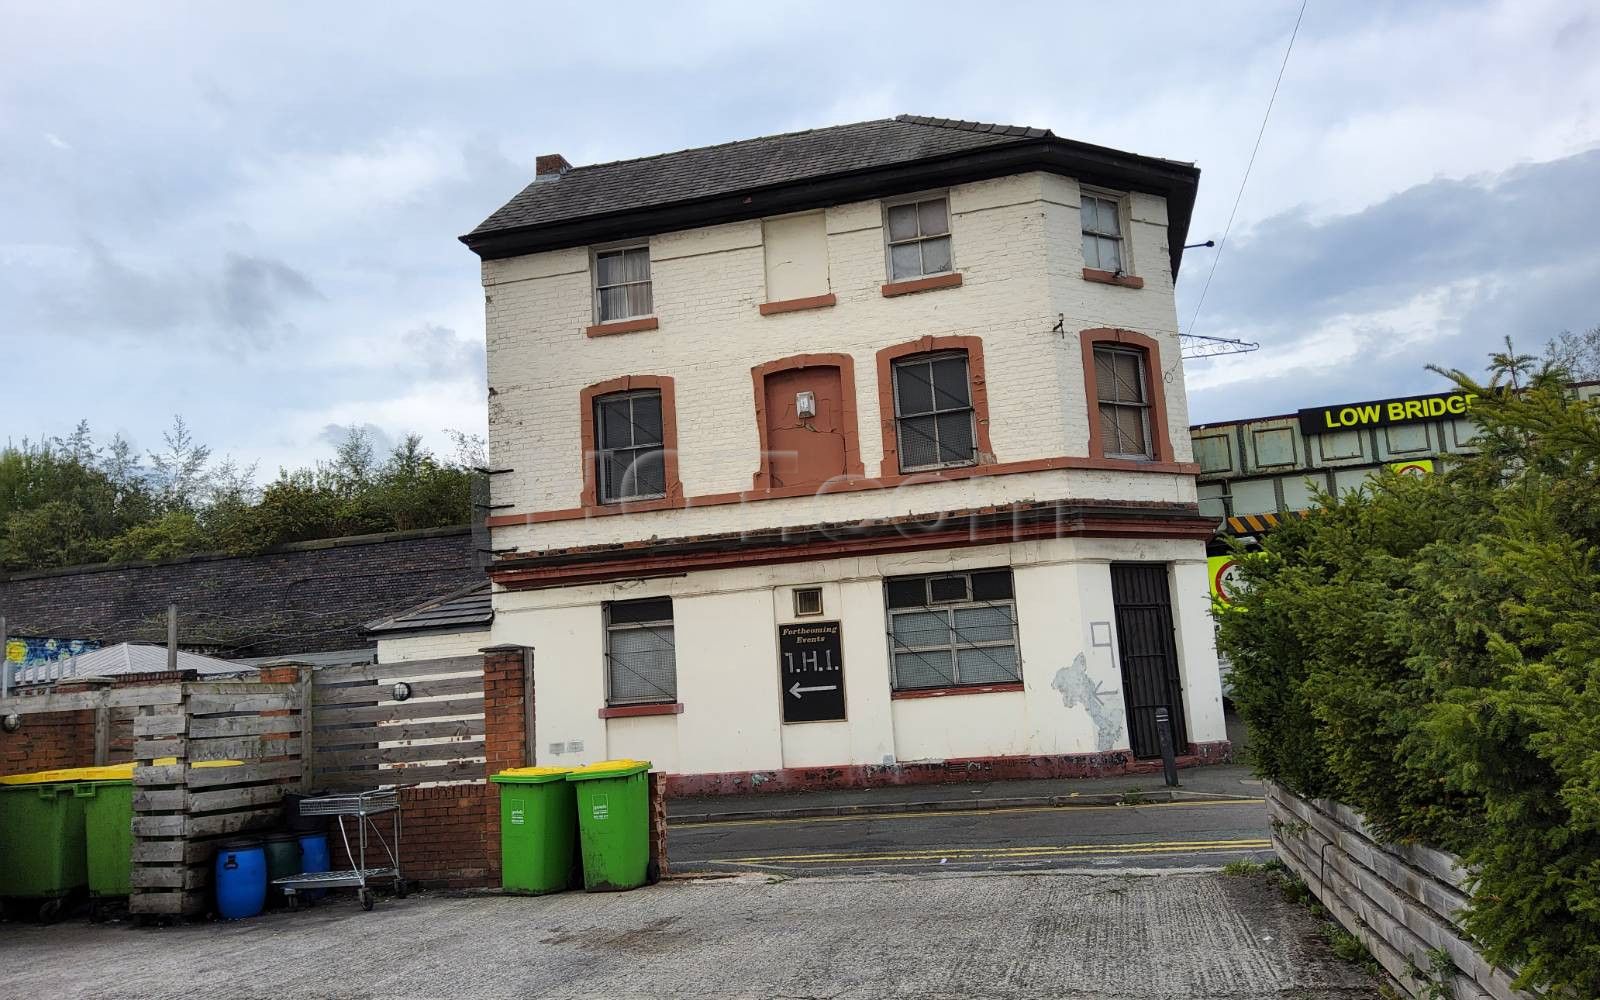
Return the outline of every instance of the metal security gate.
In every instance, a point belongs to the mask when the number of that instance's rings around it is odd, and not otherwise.
[[[1137,758],[1152,758],[1161,756],[1155,709],[1168,708],[1176,753],[1183,753],[1188,742],[1185,724],[1166,564],[1112,564],[1111,569],[1112,591],[1132,751]]]

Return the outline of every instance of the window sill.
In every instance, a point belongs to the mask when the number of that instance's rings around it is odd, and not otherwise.
[[[891,691],[891,700],[903,700],[993,693],[1022,692],[1025,685],[1021,681],[999,684],[916,689]]]
[[[961,286],[964,278],[959,271],[922,278],[888,283],[881,286],[882,295],[886,298],[943,288]]]
[[[612,335],[654,330],[658,328],[658,319],[653,316],[609,322],[589,326],[585,330],[585,335],[591,338]]]
[[[681,703],[655,703],[604,707],[598,710],[598,717],[602,719],[659,716],[682,714],[685,706]]]
[[[1109,284],[1136,289],[1144,288],[1144,281],[1141,277],[1085,267],[1082,273],[1085,280],[1093,282]]]
[[[768,302],[761,303],[758,307],[761,315],[765,316],[834,306],[837,300],[834,292],[821,295]]]

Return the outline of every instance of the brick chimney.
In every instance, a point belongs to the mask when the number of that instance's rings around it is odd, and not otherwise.
[[[555,180],[572,168],[570,164],[561,153],[536,156],[536,181],[544,181]]]

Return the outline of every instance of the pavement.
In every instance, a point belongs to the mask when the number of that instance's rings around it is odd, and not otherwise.
[[[533,898],[422,893],[401,901],[384,898],[367,914],[346,895],[296,914],[278,913],[247,921],[146,929],[84,922],[0,927],[0,993],[13,997],[250,998],[566,998],[804,998],[954,997],[1161,1000],[1377,1000],[1377,986],[1363,971],[1330,955],[1311,916],[1259,877],[1227,877],[1214,872],[1124,873],[979,874],[789,878],[757,874],[715,879],[672,880],[634,892]]]
[[[727,796],[675,797],[668,800],[669,823],[690,823],[934,811],[1045,806],[1111,805],[1132,801],[1148,802],[1179,801],[1262,796],[1262,785],[1244,765],[1211,765],[1180,769],[1178,788],[1167,788],[1161,773],[1082,779],[1054,779],[956,783],[792,793],[761,793]]]

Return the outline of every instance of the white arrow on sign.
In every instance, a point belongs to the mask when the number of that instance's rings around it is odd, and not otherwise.
[[[837,685],[801,687],[797,681],[788,691],[788,693],[800,700],[802,693],[829,691],[837,690]]]

